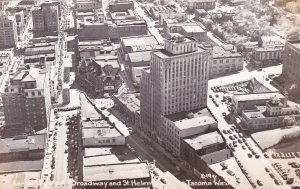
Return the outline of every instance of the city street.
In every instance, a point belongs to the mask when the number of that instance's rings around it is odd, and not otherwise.
[[[139,16],[143,18],[147,23],[149,32],[154,36],[155,36],[155,37],[159,43],[160,44],[164,44],[164,40],[166,40],[162,37],[157,29],[156,27],[155,29],[155,23],[152,19],[151,21],[150,18],[146,15],[144,11],[140,6],[140,4],[135,1],[132,2],[134,2],[135,10]]]
[[[69,174],[67,171],[67,153],[64,153],[67,148],[65,142],[66,144],[67,138],[67,133],[66,135],[67,128],[65,124],[66,122],[66,117],[71,115],[76,112],[72,111],[74,112],[68,112],[58,113],[58,115],[60,115],[58,120],[59,124],[57,127],[57,138],[55,156],[55,160],[54,181],[54,188],[71,189],[72,187],[72,180],[69,179]]]

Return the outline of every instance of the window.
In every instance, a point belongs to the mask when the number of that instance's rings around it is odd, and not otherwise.
[[[32,96],[35,96],[35,92],[31,92]]]
[[[39,90],[38,94],[40,97],[42,95],[40,91]]]

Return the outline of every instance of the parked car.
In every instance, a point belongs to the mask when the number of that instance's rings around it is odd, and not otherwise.
[[[257,184],[260,186],[262,186],[263,185],[261,181],[259,180],[257,180]]]

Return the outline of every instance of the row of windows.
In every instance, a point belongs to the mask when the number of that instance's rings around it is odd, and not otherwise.
[[[35,92],[31,92],[31,95],[34,96],[37,94]],[[41,96],[42,94],[39,90],[38,92],[38,96]],[[27,92],[25,92],[25,96],[28,96],[30,94]]]

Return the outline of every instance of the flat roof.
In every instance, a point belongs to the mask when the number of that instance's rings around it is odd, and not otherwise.
[[[150,175],[149,171],[148,166],[146,162],[140,162],[136,163],[122,164],[106,165],[96,166],[84,167],[83,170],[83,181],[109,181],[113,180],[130,179],[148,178],[152,176]]]
[[[121,40],[125,47],[130,46],[138,46],[157,45],[159,44],[155,37],[152,35],[142,35],[140,36],[124,37],[121,38]]]
[[[120,68],[120,67],[117,56],[97,56],[94,61],[100,66],[103,68],[104,67],[108,65],[112,66],[114,68]]]
[[[0,163],[0,174],[3,173],[21,172],[28,171],[39,171],[43,169],[43,159],[39,160],[35,160],[25,161],[16,161],[10,162]]]
[[[222,58],[231,57],[229,58],[237,57],[241,57],[243,56],[239,53],[235,52],[233,52],[226,50],[222,47],[218,46],[214,46],[213,48],[212,55],[213,58]]]
[[[184,25],[183,24],[182,29],[188,33],[198,33],[202,32],[200,33],[206,32],[201,26],[197,25]]]
[[[244,110],[243,113],[248,119],[254,119],[265,118],[266,116],[265,117],[264,113],[266,110],[266,106],[256,106],[257,109],[253,110]]]
[[[138,52],[128,53],[128,57],[131,63],[139,62],[144,61],[149,61],[150,63],[151,57],[151,52],[153,51],[140,51],[142,52]]]
[[[5,153],[18,152],[34,150],[43,150],[45,147],[45,142],[46,134],[38,134],[40,135],[24,136],[17,136],[13,138],[10,138],[0,139],[0,154]]]
[[[192,3],[199,3],[212,2],[216,2],[216,0],[186,0],[187,2]]]
[[[179,54],[175,54],[175,55],[171,53],[164,49],[153,52],[153,54],[154,54],[159,57],[163,59],[164,59],[176,56],[180,56],[196,53],[205,52],[206,50],[204,48],[198,47],[198,49],[199,50],[190,52]]]
[[[111,154],[107,155],[98,156],[90,157],[85,157],[83,160],[83,165],[86,166],[94,166],[103,165],[118,164],[123,163],[121,164],[128,163],[134,163],[139,162],[139,159],[133,154],[123,154],[119,155],[115,154]]]
[[[267,100],[272,98],[276,96],[276,97],[280,99],[285,98],[284,95],[279,92],[271,92],[267,93],[263,93],[249,94],[236,94],[232,96],[239,102],[244,101],[250,101],[263,100]]]
[[[125,93],[121,94],[119,97],[115,97],[119,100],[130,110],[133,112],[138,111],[136,110],[140,110],[140,102],[139,95],[137,94],[126,94]]]
[[[116,128],[112,127],[102,127],[100,128],[82,128],[82,138],[90,138],[107,137],[114,137],[123,136]]]
[[[221,135],[216,131],[212,132],[204,134],[200,134],[196,135],[183,139],[186,143],[190,145],[194,150],[198,150],[202,149],[211,145],[224,143],[225,142]]]
[[[205,125],[216,123],[216,121],[215,119],[208,110],[209,109],[206,108],[202,109],[198,109],[190,111],[187,111],[171,114],[165,117],[172,121],[179,130],[182,130],[200,126]]]
[[[40,180],[41,172],[39,171],[32,171],[30,172],[21,172],[5,174],[0,174],[0,178],[1,188],[18,189],[20,189],[20,186],[22,186],[27,189],[35,189],[39,188],[40,184]]]
[[[97,128],[110,127],[111,125],[111,124],[107,122],[108,121],[101,119],[103,120],[97,120],[93,119],[95,120],[92,119],[92,121],[83,121],[82,123],[82,127],[85,128],[92,128],[90,127]],[[102,118],[100,114],[99,116]],[[95,118],[97,117],[92,117]]]

